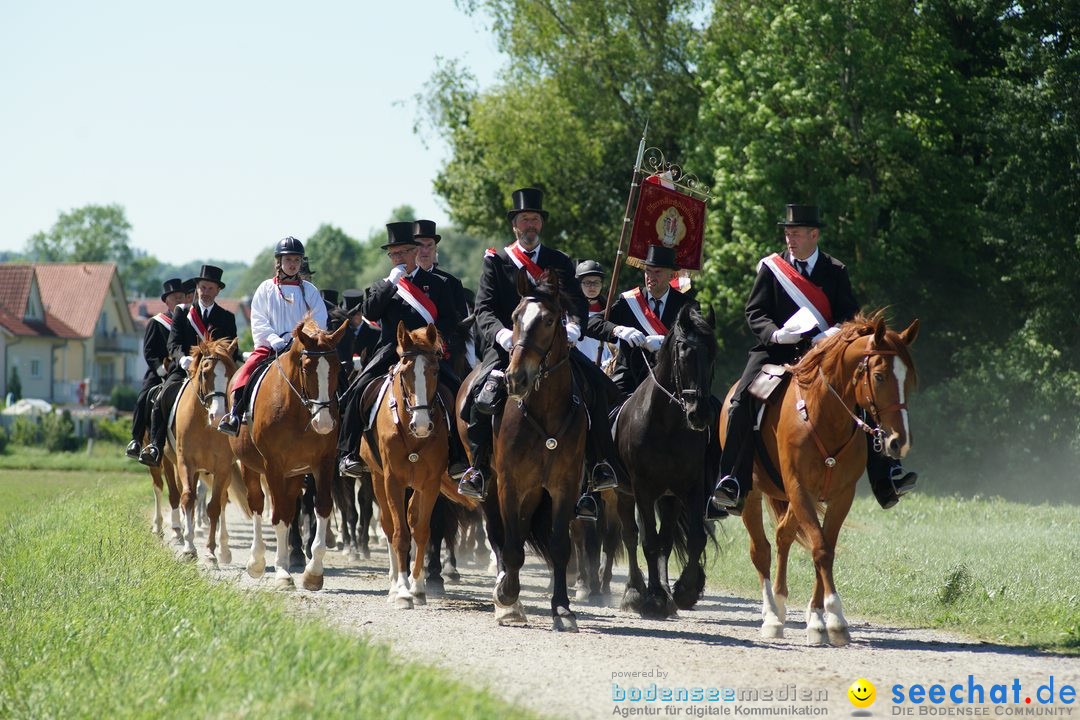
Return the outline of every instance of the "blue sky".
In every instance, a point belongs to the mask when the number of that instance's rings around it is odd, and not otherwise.
[[[0,2],[0,250],[20,250],[33,232],[50,227],[60,211],[91,203],[121,203],[133,227],[132,244],[171,264],[209,257],[250,262],[259,250],[288,234],[304,238],[326,221],[361,239],[384,222],[393,206],[411,203],[420,215],[444,224],[448,215],[433,193],[432,181],[447,152],[435,135],[420,138],[411,131],[418,112],[414,99],[432,73],[436,56],[460,59],[485,86],[494,82],[502,60],[483,18],[465,16],[451,0],[323,2],[205,2],[165,3],[128,0],[100,2]]]

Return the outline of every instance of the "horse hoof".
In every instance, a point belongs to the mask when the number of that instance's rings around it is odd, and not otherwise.
[[[506,607],[495,606],[495,615],[497,624],[504,627],[511,626],[522,626],[527,625],[527,619],[523,607],[520,602],[516,602],[512,606]]]
[[[307,557],[301,552],[294,551],[290,553],[289,562],[290,571],[295,568],[298,569],[304,567],[307,563]]]
[[[361,558],[360,554],[354,551],[350,551],[347,555],[347,559],[352,563],[356,563],[360,562]]]
[[[193,561],[197,558],[197,551],[193,548],[188,549],[186,547],[181,554],[181,559]]]
[[[275,590],[290,591],[295,589],[295,584],[293,578],[289,575],[275,577],[274,588]]]
[[[553,631],[558,632],[579,632],[575,615],[567,608],[563,607],[559,607],[553,617]]]
[[[370,550],[368,547],[364,547],[361,552],[362,557],[365,561],[370,559]]]
[[[247,575],[254,579],[259,579],[264,575],[265,569],[265,562],[256,562],[250,559],[246,566]]]
[[[640,592],[634,588],[627,588],[620,605],[621,610],[628,612],[641,613],[643,602],[643,598]]]
[[[424,606],[427,604],[426,598],[426,594],[422,593],[418,594],[413,594],[412,599],[415,605]]]
[[[324,576],[321,574],[316,575],[305,571],[302,577],[302,584],[305,589],[311,591],[318,591],[323,588]]]
[[[840,647],[848,645],[851,641],[850,633],[848,627],[844,626],[845,627],[829,628],[828,631],[828,637],[829,643],[833,646]]]
[[[184,537],[182,531],[178,528],[173,528],[174,535],[173,540],[176,544],[181,545],[184,543]]]
[[[640,613],[643,618],[660,620],[677,616],[677,609],[671,597],[662,595],[658,596],[654,595],[649,595],[644,600],[641,607]]]
[[[456,568],[452,568],[449,570],[445,570],[443,571],[447,580],[455,583],[460,581],[460,574]]]
[[[221,564],[228,565],[232,563],[232,557],[231,552],[223,547],[218,554],[218,559]]]
[[[822,627],[821,629],[807,628],[807,645],[814,646],[828,645],[828,633]]]
[[[392,601],[395,608],[400,610],[411,609],[413,608],[413,602],[411,597],[405,596],[395,596]]]
[[[784,636],[784,625],[779,623],[764,623],[761,628],[761,637],[767,639],[782,639]]]
[[[217,569],[220,567],[218,558],[214,554],[208,553],[205,558],[206,565],[215,569]]]
[[[590,592],[588,588],[584,587],[577,587],[575,594],[575,601],[579,603],[586,603],[590,601]]]
[[[677,581],[674,588],[673,596],[673,600],[676,607],[681,610],[689,610],[693,608],[701,597],[701,593],[693,591],[688,585],[683,585]]]
[[[445,587],[442,580],[429,577],[426,581],[428,593],[434,596],[441,596],[445,595]]]

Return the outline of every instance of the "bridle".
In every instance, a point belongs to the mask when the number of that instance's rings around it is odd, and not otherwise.
[[[705,399],[705,393],[703,389],[685,388],[676,351],[672,351],[672,360],[675,389],[674,394],[666,388],[656,376],[652,365],[647,354],[642,349],[638,348],[642,355],[650,378],[655,385],[665,396],[679,407],[684,414],[688,414],[690,401],[695,400],[699,403]],[[680,335],[675,335],[671,341],[675,346],[681,345],[704,351],[705,344],[696,340],[689,340]]]
[[[433,414],[434,407],[442,404],[440,395],[438,391],[438,382],[435,383],[432,401],[421,405],[410,405],[409,400],[410,394],[405,391],[402,369],[403,365],[401,361],[411,357],[424,356],[429,357],[433,363],[438,363],[440,355],[436,350],[412,350],[401,353],[401,360],[391,371],[391,382],[397,379],[401,392],[402,401],[404,409],[411,421],[415,416],[416,412],[423,410]],[[400,433],[400,425],[398,421],[397,402],[393,392],[389,392],[388,401],[394,423]],[[412,422],[410,422],[410,432],[412,432]]]
[[[531,351],[540,356],[538,371],[533,384],[534,390],[538,391],[542,382],[569,361],[569,353],[561,360],[550,366],[547,365],[548,359],[554,347],[557,333],[553,332],[551,339],[546,349],[542,349],[535,344],[528,341],[524,338],[514,343],[511,349],[511,358],[514,350],[520,348],[527,351]],[[543,304],[542,300],[533,296],[525,296],[525,300]]]
[[[299,389],[290,381],[281,364],[279,355],[274,362],[286,383],[301,402],[309,411],[313,417],[323,409],[328,409],[337,402],[336,393],[327,393],[330,398],[326,401],[313,400],[307,396],[304,385],[304,375],[302,361],[298,367],[298,371],[300,375]],[[337,354],[337,349],[323,350],[310,350],[305,348],[300,351],[301,357],[317,357]],[[333,372],[333,364],[331,364],[331,372]]]
[[[197,400],[208,414],[214,398],[219,397],[227,404],[227,394],[223,391],[219,391],[215,390],[209,393],[202,393],[203,378],[200,372],[198,379],[195,385],[195,389]],[[224,361],[219,357],[211,353],[203,355],[203,359],[209,359],[216,364]]]
[[[528,411],[523,397],[517,400],[518,407],[522,416],[538,434],[545,438],[545,447],[552,452],[558,447],[558,438],[565,433],[573,422],[581,402],[580,394],[577,390],[575,378],[571,372],[571,399],[570,407],[559,428],[554,434],[548,433]],[[523,338],[515,343],[511,349],[511,359],[514,351],[519,348],[533,352],[540,356],[538,371],[532,387],[537,393],[543,381],[569,362],[570,356],[568,351],[566,356],[552,365],[547,364],[554,347],[558,334],[557,329],[552,336],[547,348],[543,349]],[[543,304],[542,300],[534,296],[526,296],[522,299]]]

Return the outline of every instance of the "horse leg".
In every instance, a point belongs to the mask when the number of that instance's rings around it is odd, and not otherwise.
[[[274,472],[268,467],[267,483],[270,490],[272,506],[271,522],[274,528],[276,539],[275,564],[275,589],[290,590],[295,588],[295,583],[289,571],[289,543],[288,538],[291,520],[295,513],[297,492],[292,492],[290,478],[284,478],[280,470]]]
[[[333,453],[329,453],[329,458],[323,460],[314,476],[313,511],[316,525],[313,533],[314,539],[311,545],[311,557],[303,572],[302,583],[304,588],[311,591],[322,590],[324,575],[323,561],[328,547],[327,534],[333,506],[332,489],[332,480],[335,469],[335,459]]]
[[[687,542],[687,562],[674,586],[673,595],[676,606],[680,609],[690,610],[702,596],[706,579],[702,561],[707,539],[707,534],[704,522],[705,504],[704,485],[700,482],[695,482],[691,492],[689,505],[686,510],[688,517]],[[673,518],[673,522],[678,522],[678,518]]]
[[[576,617],[570,609],[566,580],[568,563],[571,549],[570,540],[570,523],[573,517],[577,486],[573,486],[552,498],[552,510],[551,537],[549,546],[554,572],[554,587],[551,602],[551,608],[553,623],[553,630],[557,632],[578,632]],[[581,562],[581,566],[587,566],[586,562]]]
[[[183,534],[181,522],[180,505],[181,494],[177,476],[177,469],[169,460],[162,458],[162,471],[168,491],[171,511],[171,527],[174,534],[174,541],[178,544],[183,544]]]
[[[613,566],[621,538],[621,525],[618,513],[617,502],[614,493],[604,492],[603,529],[603,542],[602,546],[603,560],[603,565],[600,578],[600,591],[605,598],[611,594],[610,584],[613,574]]]
[[[289,525],[288,539],[289,557],[288,566],[290,570],[297,568],[303,567],[307,561],[307,556],[304,551],[304,540],[302,536],[303,515],[302,512],[302,500],[298,497],[296,503],[295,512]]]
[[[182,557],[193,559],[198,555],[193,543],[195,532],[195,493],[192,489],[197,487],[198,478],[196,471],[189,470],[183,460],[178,455],[177,469],[182,485],[182,490],[180,498],[180,504],[183,510],[184,520],[184,528]]]
[[[669,565],[670,555],[674,546],[674,533],[679,514],[678,501],[674,496],[661,496],[656,503],[658,522],[658,572],[661,585],[670,592]]]
[[[776,532],[777,550],[777,572],[773,587],[773,591],[776,608],[776,614],[782,624],[786,621],[787,602],[789,597],[788,582],[788,566],[790,549],[796,538],[799,526],[794,512],[789,511],[789,506],[787,502],[770,499],[774,506],[778,520]]]
[[[430,534],[426,553],[426,584],[432,595],[443,595],[445,591],[445,584],[441,573],[442,565],[440,555],[445,533],[445,528],[449,511],[446,499],[439,496],[434,503],[429,523]]]
[[[256,579],[261,578],[265,571],[265,545],[262,533],[262,525],[265,497],[263,491],[259,474],[243,466],[242,473],[247,492],[249,506],[252,512],[253,530],[252,542],[246,569],[249,576]]]
[[[587,570],[588,565],[585,558],[586,552],[586,542],[585,535],[587,531],[587,523],[575,518],[572,522],[570,528],[570,540],[573,552],[573,558],[576,566],[575,601],[583,603],[588,601],[589,596]]]
[[[387,477],[386,490],[388,502],[386,507],[381,504],[382,514],[390,518],[382,525],[388,536],[390,554],[394,555],[397,572],[395,593],[391,599],[397,609],[410,609],[414,606],[409,581],[409,556],[411,548],[411,534],[406,515],[404,487],[391,490],[389,479],[390,468],[386,466]]]
[[[824,521],[823,534],[825,553],[823,553],[819,571],[825,594],[824,603],[826,626],[830,643],[835,646],[842,646],[850,643],[850,635],[847,622],[844,616],[840,597],[836,589],[833,574],[833,567],[836,544],[843,523],[850,508],[855,493],[855,482],[850,484],[850,490],[845,489],[840,495],[831,499],[826,510]]]
[[[452,514],[455,510],[450,506],[449,501],[446,501],[447,515],[446,527],[444,528],[443,537],[446,547],[447,557],[443,565],[442,571],[450,581],[455,582],[460,580],[456,550],[458,527],[457,520]]]
[[[424,576],[425,553],[429,551],[428,547],[431,534],[431,514],[439,494],[438,476],[433,484],[429,483],[429,487],[422,491],[414,491],[408,510],[408,523],[416,545],[416,556],[413,560],[411,582],[411,592],[414,603],[421,605],[426,605],[427,589]],[[438,565],[439,546],[435,547],[434,556]]]
[[[639,533],[635,515],[634,498],[619,494],[617,500],[622,529],[622,539],[627,552],[628,568],[628,575],[627,584],[621,604],[621,609],[625,611],[640,612],[644,601],[645,583],[638,562],[638,545]]]
[[[762,513],[762,493],[755,488],[748,493],[742,515],[742,521],[749,537],[750,558],[759,575],[759,583],[762,595],[762,617],[761,636],[765,638],[782,638],[784,634],[784,620],[777,606],[770,581],[771,561],[771,548],[765,532]]]
[[[196,500],[195,507],[197,531],[201,533],[205,531],[208,523],[207,506],[207,486],[206,482],[200,479],[196,486]]]
[[[499,561],[499,571],[493,593],[496,623],[503,626],[527,624],[527,619],[520,598],[520,582],[519,573],[524,561],[524,535],[520,523],[519,499],[513,491],[508,488],[500,490],[495,512],[500,518],[497,537],[495,524],[489,523],[489,533]],[[565,565],[562,570],[565,576]]]
[[[163,521],[162,508],[163,484],[160,467],[155,468],[149,468],[152,479],[152,484],[154,495],[154,515],[152,525],[152,530],[153,534],[159,537],[163,537]]]
[[[801,487],[795,487],[793,497],[789,496],[789,511],[794,513],[804,535],[810,542],[816,577],[813,592],[806,611],[807,644],[814,645],[827,644],[828,638],[824,620],[823,591],[821,564],[826,554],[825,543],[815,504]],[[794,468],[782,475],[786,478],[794,476]]]
[[[370,546],[371,532],[374,516],[372,478],[370,474],[365,474],[360,480],[357,488],[358,518],[359,525],[356,536],[358,540],[360,553],[364,559],[370,559]]]
[[[228,474],[222,474],[219,469],[208,479],[211,483],[211,496],[207,506],[208,522],[207,545],[207,560],[216,566],[218,562],[217,551],[217,533],[219,520],[223,522],[222,512],[224,507],[223,496],[225,490],[224,483],[228,481]],[[225,479],[223,483],[219,478]]]
[[[227,565],[232,563],[232,558],[231,551],[229,547],[229,538],[226,517],[226,511],[228,503],[228,485],[230,481],[230,469],[227,464],[223,469],[220,470],[220,475],[215,474],[215,478],[220,476],[226,478],[222,483],[221,494],[220,511],[218,516],[219,528],[219,535],[218,558],[219,562]]]
[[[654,509],[656,504],[653,498],[638,497],[636,500],[638,509],[642,522],[642,537],[641,544],[648,568],[648,582],[643,604],[640,613],[642,617],[650,619],[665,619],[675,614],[676,610],[673,599],[666,584],[662,583],[659,564],[661,550]]]

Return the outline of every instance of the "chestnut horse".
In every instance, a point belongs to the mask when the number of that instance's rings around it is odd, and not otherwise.
[[[834,553],[840,530],[853,501],[856,485],[866,466],[867,450],[863,432],[870,433],[890,457],[903,458],[911,445],[906,399],[916,381],[916,370],[908,348],[918,335],[918,319],[900,334],[887,328],[881,311],[841,325],[840,332],[820,342],[792,368],[793,377],[777,405],[766,405],[761,422],[761,437],[770,462],[782,479],[783,488],[776,486],[759,457],[755,457],[753,486],[741,517],[750,537],[750,556],[760,576],[762,599],[762,636],[773,638],[783,637],[788,592],[787,581],[788,552],[793,541],[810,545],[817,579],[806,612],[807,643],[845,645],[851,640],[833,576]],[[771,511],[776,518],[777,576],[770,588],[771,549],[763,527],[761,496],[768,496]],[[877,429],[870,428],[856,414],[859,407],[870,415]],[[727,425],[726,412],[730,391],[720,423],[722,443]],[[818,517],[824,503],[824,522]]]
[[[251,420],[229,444],[242,465],[248,500],[253,516],[253,537],[247,571],[252,578],[260,578],[265,570],[265,551],[261,523],[265,497],[260,477],[268,489],[272,505],[271,519],[277,538],[275,567],[276,585],[282,589],[295,587],[289,571],[288,527],[296,515],[297,501],[303,489],[304,475],[310,473],[315,477],[316,536],[303,576],[303,586],[311,591],[321,589],[323,584],[323,560],[326,550],[326,530],[332,507],[331,483],[335,471],[337,434],[339,423],[336,390],[338,380],[336,346],[349,325],[345,322],[333,333],[323,331],[309,316],[295,327],[292,345],[274,360],[263,377],[259,391],[250,403]]]
[[[438,383],[439,362],[443,352],[443,341],[433,324],[410,332],[400,321],[397,330],[397,350],[400,360],[389,372],[390,384],[379,403],[373,428],[378,444],[378,462],[366,437],[361,444],[361,454],[371,469],[373,490],[380,509],[380,521],[390,546],[390,580],[389,601],[402,610],[425,604],[427,591],[423,572],[433,506],[441,491],[454,500],[465,504],[467,500],[456,492],[457,487],[447,473],[449,424]],[[411,540],[418,548],[409,574],[408,570]],[[406,491],[409,487],[412,491],[406,515]]]
[[[519,573],[525,559],[524,548],[526,541],[550,563],[555,580],[551,604],[554,631],[577,631],[576,619],[569,607],[566,576],[570,550],[569,528],[582,481],[587,416],[570,369],[570,348],[563,323],[564,306],[556,273],[546,271],[537,287],[531,288],[523,272],[518,272],[517,289],[522,298],[513,313],[513,344],[506,376],[509,397],[501,414],[494,417],[494,474],[484,506],[488,537],[496,554],[499,572],[494,592],[496,621],[501,625],[524,624],[527,620],[521,602]],[[460,411],[476,371],[463,384],[458,397],[460,435],[465,438],[466,424]]]
[[[186,522],[183,554],[195,558],[196,552],[193,542],[195,527],[194,513],[199,475],[211,487],[212,493],[207,509],[209,528],[207,539],[208,561],[231,563],[227,527],[222,515],[230,486],[234,479],[241,488],[242,480],[226,436],[216,430],[217,423],[227,411],[226,387],[236,370],[235,356],[237,340],[202,340],[192,350],[192,362],[188,369],[189,381],[178,398],[174,425],[176,469],[181,489],[181,501]],[[220,519],[220,550],[218,554],[215,536]],[[247,508],[246,497],[241,506]]]

